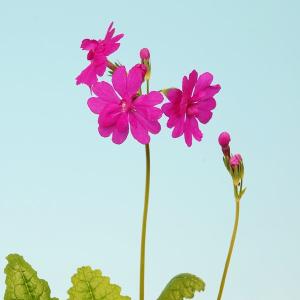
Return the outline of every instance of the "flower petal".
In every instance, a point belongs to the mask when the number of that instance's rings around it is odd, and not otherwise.
[[[182,91],[185,96],[189,98],[191,95],[197,81],[198,75],[197,71],[195,70],[194,70],[189,74],[189,78],[188,79],[185,75],[183,78],[182,83]]]
[[[90,88],[96,81],[97,83],[97,71],[94,64],[90,62],[89,66],[84,69],[76,78],[76,83],[77,85],[81,84],[85,84],[89,86]]]
[[[169,117],[175,113],[174,110],[174,105],[171,103],[166,103],[162,105],[162,108],[161,108],[164,114]]]
[[[99,98],[95,97],[91,97],[90,99],[89,97],[87,104],[91,111],[96,114],[101,114],[101,113],[105,107],[105,102],[99,100]]]
[[[180,102],[182,98],[182,92],[181,90],[176,88],[173,88],[168,91],[166,96],[170,102],[175,103]]]
[[[199,92],[210,85],[212,83],[213,79],[213,75],[211,73],[207,72],[200,75],[195,86],[194,95],[198,95]]]
[[[113,104],[114,105],[109,104],[111,105],[107,105],[103,111],[101,116],[99,119],[99,125],[106,127],[115,126],[115,125],[122,114],[120,107]]]
[[[193,118],[190,118],[190,122],[192,133],[194,137],[197,141],[201,141],[201,140],[203,136],[203,135],[199,128],[198,123],[195,117],[191,117]]]
[[[203,100],[209,98],[213,97],[214,96],[220,91],[221,87],[218,83],[217,85],[210,86],[204,89],[199,91],[197,95],[197,97]]]
[[[98,44],[98,42],[97,41],[93,39],[94,40],[90,39],[83,39],[81,45],[81,49],[86,50],[95,50]]]
[[[120,103],[120,99],[119,98],[115,92],[112,86],[108,83],[104,81],[100,82],[98,82],[93,85],[92,90],[102,101],[109,103],[114,103],[118,104]]]
[[[185,120],[184,127],[184,135],[185,141],[188,147],[191,147],[192,145],[192,131],[190,122],[190,118],[188,118]]]
[[[150,137],[147,131],[138,121],[135,114],[129,114],[129,118],[130,128],[132,134],[134,138],[142,144],[148,144],[150,141]]]
[[[194,116],[203,124],[209,123],[208,122],[211,118],[213,114],[211,111],[201,111],[196,115]]]
[[[142,110],[138,110],[131,114],[134,114],[137,121],[138,122],[139,122],[144,129],[154,134],[160,133],[161,127],[158,121],[156,120],[150,120],[148,119],[146,114],[144,114]]]
[[[129,71],[127,79],[127,94],[129,97],[133,96],[137,93],[141,86],[144,78],[143,73],[143,72],[139,66],[133,66]]]
[[[109,137],[112,133],[114,129],[114,128],[113,124],[112,126],[105,127],[101,125],[100,124],[100,118],[99,116],[98,125],[99,123],[98,128],[98,130],[99,134],[103,137]]]
[[[115,144],[119,144],[123,143],[126,139],[128,135],[129,131],[128,118],[128,114],[126,113],[122,113],[119,118],[113,131],[112,140]]]
[[[202,110],[213,110],[216,106],[216,102],[214,98],[208,98],[204,100],[202,100],[200,101],[195,104],[194,104],[200,112],[201,109]]]
[[[127,77],[126,68],[123,66],[119,66],[114,72],[112,76],[112,83],[114,88],[122,98],[126,98],[127,94]]]
[[[148,94],[140,96],[134,101],[136,107],[137,106],[154,106],[161,103],[163,101],[163,97],[161,93],[157,91],[152,91]]]
[[[172,136],[173,138],[177,138],[181,136],[184,132],[184,122],[185,116],[183,115],[179,117],[178,118],[175,125],[173,130],[172,132]]]

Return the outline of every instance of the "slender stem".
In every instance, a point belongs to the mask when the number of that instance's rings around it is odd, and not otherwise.
[[[231,239],[230,245],[225,264],[221,282],[218,295],[217,300],[221,300],[222,295],[225,283],[227,272],[229,267],[230,261],[232,254],[235,241],[237,232],[239,219],[239,212],[240,206],[239,208],[240,202],[238,198],[237,198],[235,202],[236,203],[235,208],[235,221]]]
[[[110,61],[107,62],[107,67],[112,71],[113,71],[118,67]]]
[[[149,80],[146,80],[146,89],[148,95],[149,92]]]
[[[140,300],[144,300],[144,288],[145,266],[145,253],[146,231],[147,221],[148,209],[149,201],[150,179],[150,151],[149,144],[145,144],[146,160],[146,174],[145,193],[144,206],[143,217],[142,230],[141,243],[140,264]]]

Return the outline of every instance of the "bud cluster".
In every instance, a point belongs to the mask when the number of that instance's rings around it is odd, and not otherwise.
[[[231,138],[228,132],[222,132],[219,136],[218,140],[223,152],[224,156],[223,158],[224,164],[226,168],[230,174],[232,178],[235,189],[236,198],[240,199],[244,193],[245,189],[243,191],[242,187],[242,183],[244,175],[244,166],[242,156],[238,154],[231,155],[230,148],[229,144],[231,140]],[[238,191],[237,187],[240,187],[239,192]]]

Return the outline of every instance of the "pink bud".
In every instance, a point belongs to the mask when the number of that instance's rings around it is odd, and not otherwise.
[[[231,140],[230,136],[228,132],[222,132],[219,136],[218,141],[222,148],[228,147],[229,143]]]
[[[140,51],[140,58],[143,60],[149,60],[150,58],[150,53],[148,48],[142,48]]]
[[[231,167],[235,167],[239,165],[242,162],[242,158],[240,154],[236,154],[231,157],[229,162]]]

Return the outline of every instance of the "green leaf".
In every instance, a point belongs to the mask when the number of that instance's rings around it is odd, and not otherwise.
[[[5,293],[4,300],[54,300],[58,298],[51,298],[50,293],[50,289],[46,281],[38,278],[37,273],[23,258],[23,257],[17,254],[11,254],[7,256],[8,263],[4,271],[6,275],[6,289]]]
[[[199,291],[204,291],[205,287],[205,284],[203,280],[192,274],[187,273],[183,273],[174,277],[167,285],[159,297],[158,300],[181,300],[185,298],[193,298],[196,291],[201,292]]]
[[[102,276],[101,270],[92,270],[89,266],[85,266],[77,269],[77,273],[73,276],[71,280],[73,285],[68,291],[69,296],[68,300],[126,300],[130,300],[130,297],[124,296],[121,295],[121,288],[115,284],[111,284],[109,277]]]

